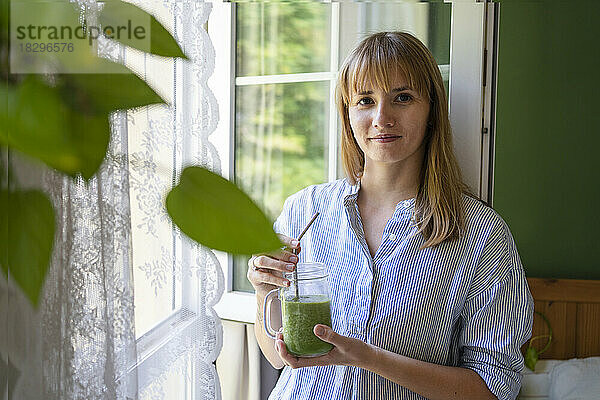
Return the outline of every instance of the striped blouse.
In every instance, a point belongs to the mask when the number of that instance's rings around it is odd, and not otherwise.
[[[382,241],[374,257],[370,255],[363,231],[357,203],[359,185],[351,186],[345,178],[334,182],[308,187],[288,198],[274,226],[276,231],[296,238],[316,210],[321,213],[302,240],[300,261],[314,261],[324,263],[328,268],[333,329],[339,334],[358,339],[395,353],[433,363],[472,369],[481,376],[491,391],[500,399],[514,399],[519,392],[524,361],[519,349],[531,334],[533,303],[515,244],[507,225],[497,213],[477,200],[467,196],[463,199],[466,211],[466,232],[460,239],[443,243],[433,248],[418,250],[424,242],[422,235],[413,235],[417,229],[411,222],[415,198],[398,202],[393,215],[384,228]],[[357,367],[336,365],[293,369],[285,367],[269,399],[347,400],[423,399],[423,397],[374,373]]]

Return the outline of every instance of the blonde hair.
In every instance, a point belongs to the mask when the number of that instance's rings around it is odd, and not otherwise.
[[[473,195],[463,182],[460,169],[453,150],[452,135],[448,112],[447,98],[441,75],[435,59],[425,45],[412,35],[405,32],[380,32],[369,36],[360,42],[344,61],[338,78],[336,100],[342,123],[341,153],[343,166],[350,183],[355,184],[359,181],[364,170],[365,158],[354,137],[349,118],[349,102],[352,94],[364,90],[363,86],[368,84],[389,91],[389,84],[392,77],[399,73],[407,80],[409,85],[422,96],[430,101],[430,110],[428,127],[425,137],[425,153],[415,205],[415,222],[418,228],[417,234],[422,233],[426,241],[421,248],[432,247],[448,239],[452,240],[458,238],[465,229],[465,215],[462,199],[463,194]]]

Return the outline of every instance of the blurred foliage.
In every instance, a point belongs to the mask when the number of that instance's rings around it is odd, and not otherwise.
[[[55,227],[54,214],[52,205],[44,193],[36,190],[32,191],[16,190],[12,191],[0,191],[0,226],[9,228],[0,230],[0,253],[3,259],[1,264],[4,274],[8,276],[8,265],[11,273],[11,277],[22,289],[28,296],[33,304],[37,304],[51,254]]]
[[[101,13],[99,17],[99,21],[102,26],[117,26],[126,18],[136,21],[141,20],[146,16],[150,19],[150,49],[138,47],[134,46],[140,42],[133,41],[114,39],[126,45],[132,45],[140,50],[164,57],[178,57],[183,59],[187,59],[187,57],[180,48],[176,41],[164,27],[158,22],[154,16],[150,15],[133,4],[119,2],[109,1],[104,4]]]
[[[57,170],[73,177],[80,176],[87,180],[91,179],[104,159],[110,137],[109,114],[115,110],[165,102],[146,83],[124,67],[86,52],[74,60],[84,65],[94,65],[100,71],[107,66],[120,70],[121,74],[10,74],[8,21],[9,23],[9,0],[0,0],[2,9],[0,46],[2,83],[0,81],[0,146],[5,146],[39,160]],[[54,239],[55,219],[54,210],[50,201],[44,193],[38,190],[21,190],[15,176],[10,171],[8,162],[2,162],[0,173],[7,178],[2,181],[0,216],[1,230],[0,263],[6,276],[10,275],[33,304],[37,306],[49,264]],[[79,25],[79,13],[74,8],[60,8],[65,14],[60,17],[74,26]],[[49,62],[43,54],[39,54],[39,63]],[[125,3],[115,2],[114,8]]]
[[[0,246],[0,264],[5,276],[14,280],[33,304],[37,307],[51,256],[55,226],[54,210],[48,197],[40,190],[22,190],[11,169],[7,149],[23,153],[73,178],[82,177],[87,181],[91,180],[105,158],[110,136],[109,116],[113,111],[166,103],[152,88],[125,67],[85,51],[67,60],[78,65],[92,66],[94,71],[109,71],[113,73],[62,74],[55,68],[52,74],[11,74],[9,68],[9,0],[0,0],[0,73],[2,77],[0,84]],[[280,245],[267,218],[237,187],[207,170],[198,167],[184,172],[184,179],[168,196],[168,210],[176,224],[203,244],[234,252],[253,253],[270,250]],[[111,1],[99,15],[99,21],[125,27],[128,16],[135,15],[149,18],[151,29],[151,51],[161,57],[186,57],[170,33],[151,16],[136,6],[118,1]],[[72,26],[79,26],[79,15],[75,7],[51,9]],[[55,66],[43,54],[37,59],[47,68]]]
[[[236,181],[256,201],[263,206],[269,216],[273,219],[279,214],[282,204],[288,196],[309,185],[327,181],[327,112],[329,97],[329,82],[307,82],[266,85],[254,85],[238,87],[236,94]]]
[[[263,251],[276,249],[283,246],[273,231],[270,223],[263,213],[246,194],[241,191],[231,182],[203,168],[197,167],[188,167],[182,172],[179,184],[171,190],[166,199],[166,206],[170,216],[183,232],[196,241],[214,249],[228,252],[234,254],[244,254],[251,255],[261,248]]]
[[[330,4],[314,2],[260,2],[258,3],[237,3],[236,8],[236,33],[237,37],[236,56],[236,76],[251,76],[329,71],[330,61]]]
[[[3,80],[0,84],[0,145],[29,155],[70,176],[91,180],[104,159],[110,138],[109,114],[115,110],[124,110],[164,102],[145,82],[123,67],[115,67],[125,73],[88,74],[17,75],[9,73],[8,46],[8,0],[0,0],[2,11],[0,15],[0,70]],[[239,86],[236,97],[236,180],[265,211],[271,220],[276,217],[285,198],[303,187],[327,180],[329,82]],[[237,4],[237,76],[244,76],[328,71],[330,59],[330,8],[328,4],[312,2],[285,3],[268,2]],[[167,207],[174,221],[185,232],[205,245],[235,253],[256,253],[274,245],[272,229],[263,227],[268,219],[237,188],[198,168],[187,170],[178,186],[169,194]],[[9,272],[35,305],[38,300],[52,249],[54,212],[51,204],[42,192],[21,190],[5,164],[0,164],[0,187],[2,196],[0,214],[3,232],[0,261],[5,274]],[[151,29],[150,52],[167,57],[187,58],[167,30],[149,14]],[[248,244],[230,230],[246,232],[247,224],[238,216],[238,224],[228,224],[231,209],[222,208],[227,202],[211,203],[215,198],[236,200],[235,212],[262,215],[263,221],[245,238],[257,241],[256,247],[242,247]],[[116,25],[123,16],[146,16],[146,12],[130,4],[114,1],[107,3],[99,16],[100,23]],[[89,55],[83,62],[109,67],[114,71],[115,63]],[[207,192],[207,182],[212,182],[214,192]],[[71,19],[79,18],[74,9]]]

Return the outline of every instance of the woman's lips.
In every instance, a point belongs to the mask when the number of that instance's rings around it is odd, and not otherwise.
[[[383,136],[382,134],[382,136],[372,137],[374,138],[369,138],[369,140],[379,143],[385,143],[392,142],[402,137],[403,136],[387,135]]]

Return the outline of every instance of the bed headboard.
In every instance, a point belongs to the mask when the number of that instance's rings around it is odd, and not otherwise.
[[[535,278],[528,278],[529,287],[535,302],[535,310],[541,312],[548,318],[553,330],[553,339],[550,348],[540,355],[540,359],[564,359],[600,356],[600,280],[549,279]],[[547,334],[548,330],[541,317],[535,314],[532,336]],[[538,350],[545,345],[545,338],[533,343]]]

